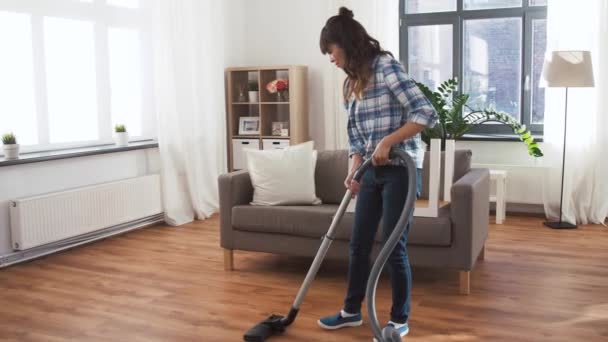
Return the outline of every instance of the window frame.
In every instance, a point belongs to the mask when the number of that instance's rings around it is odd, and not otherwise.
[[[151,56],[152,43],[148,28],[149,24],[145,19],[149,10],[148,1],[140,0],[139,8],[120,7],[108,4],[105,0],[93,0],[89,2],[74,0],[0,0],[0,11],[29,15],[32,29],[32,45],[34,84],[34,96],[36,112],[38,145],[21,145],[21,153],[56,151],[65,149],[105,145],[113,142],[112,135],[113,131],[111,105],[109,33],[109,28],[133,29],[140,33],[141,41],[140,52],[142,57],[140,70],[142,127],[142,136],[130,136],[130,141],[156,139],[157,135],[156,120],[149,120],[154,117],[152,70],[152,61],[147,56]],[[96,86],[98,139],[94,140],[59,143],[51,143],[48,106],[44,33],[44,17],[77,20],[91,22],[94,27],[94,41]]]
[[[532,76],[532,54],[533,50],[532,41],[533,20],[547,20],[547,5],[541,6],[529,6],[530,0],[522,0],[522,7],[507,8],[464,10],[464,0],[456,0],[456,11],[425,13],[405,14],[407,0],[399,0],[400,32],[400,57],[405,69],[409,74],[409,28],[416,26],[441,25],[452,25],[453,41],[453,60],[452,64],[453,76],[459,80],[459,93],[464,70],[464,20],[481,19],[514,18],[520,18],[522,35],[521,48],[522,58],[521,62],[520,99],[520,122],[528,127],[534,136],[543,136],[543,124],[532,124],[531,92]],[[509,135],[513,133],[507,125],[479,125],[471,130],[471,134]]]

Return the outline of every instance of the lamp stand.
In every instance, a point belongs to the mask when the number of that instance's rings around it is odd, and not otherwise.
[[[545,226],[555,229],[576,229],[578,225],[563,221],[562,220],[562,210],[563,200],[564,178],[565,165],[566,145],[566,141],[567,119],[568,91],[568,87],[566,87],[565,96],[565,110],[564,133],[563,146],[562,169],[561,187],[560,196],[560,207],[559,222],[544,222]]]

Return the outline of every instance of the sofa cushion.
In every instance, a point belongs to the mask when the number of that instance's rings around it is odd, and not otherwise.
[[[320,237],[324,233],[323,229],[327,230],[334,214],[337,209],[336,205],[323,205],[313,206],[261,206],[241,205],[233,207],[232,212],[232,220],[234,229],[245,231],[283,234],[307,237]]]
[[[280,234],[316,238],[321,238],[328,230],[338,206],[325,204],[318,206],[284,206],[260,207],[247,205],[235,206],[232,212],[232,220],[234,229],[243,231]],[[408,239],[408,244],[435,246],[451,246],[451,225],[449,205],[440,209],[438,218],[415,217]],[[336,239],[346,240],[350,239],[353,221],[354,217],[352,213],[345,213],[336,233]],[[376,241],[382,241],[381,228],[379,228],[376,237]]]
[[[325,204],[339,204],[345,192],[343,182],[347,175],[348,169],[348,153],[345,149],[344,150],[328,151],[319,152],[317,162],[315,173],[316,194]],[[472,160],[472,151],[467,149],[455,150],[455,161],[453,183],[470,171]],[[421,198],[428,198],[429,172],[429,151],[426,151],[423,164],[422,187]],[[440,190],[441,198],[443,195],[443,174],[441,174]],[[444,161],[444,153],[442,153],[442,166]]]
[[[320,198],[323,203],[330,204],[339,204],[342,200],[346,190],[343,184],[348,172],[348,152],[345,150],[338,150],[336,151],[323,151],[318,153],[315,173],[316,195]]]
[[[414,217],[414,222],[410,230],[408,237],[408,244],[416,245],[443,246],[449,247],[451,244],[451,220],[450,216],[449,205],[440,208],[438,217],[434,218],[424,217]],[[343,218],[336,236],[337,239],[349,240],[351,236],[351,232],[354,219],[354,213],[346,213]],[[382,226],[383,222],[381,220],[375,239],[382,242]]]

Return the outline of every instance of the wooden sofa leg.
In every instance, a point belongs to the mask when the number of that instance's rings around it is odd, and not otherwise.
[[[485,260],[485,245],[484,245],[481,250],[478,257],[478,260],[481,261]]]
[[[460,294],[465,295],[469,295],[470,293],[470,271],[460,271]]]
[[[230,271],[234,270],[234,255],[233,250],[225,249],[224,250],[224,268],[226,271]]]

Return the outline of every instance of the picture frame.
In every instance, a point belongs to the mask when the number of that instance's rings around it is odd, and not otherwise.
[[[284,134],[283,135],[284,130],[289,129],[289,123],[287,122],[272,122],[272,126],[271,135],[274,136],[283,136]]]
[[[260,118],[258,117],[240,117],[239,120],[239,135],[259,135],[260,133]]]

